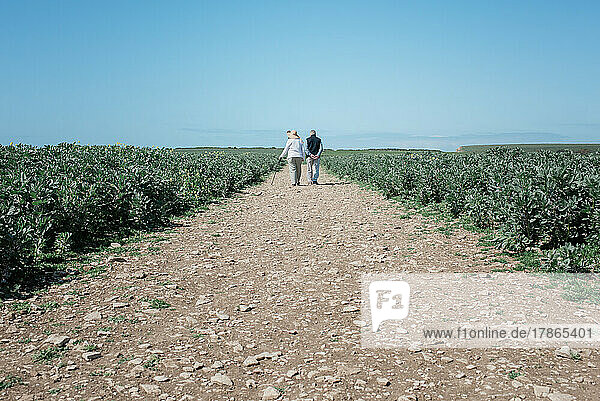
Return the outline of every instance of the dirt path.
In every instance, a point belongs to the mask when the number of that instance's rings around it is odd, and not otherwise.
[[[504,265],[489,252],[477,247],[477,236],[460,230],[448,237],[437,224],[419,215],[411,215],[375,193],[324,174],[320,186],[288,187],[287,170],[278,173],[273,187],[269,181],[185,221],[162,241],[148,238],[117,257],[103,258],[95,269],[107,265],[107,271],[93,278],[68,282],[30,300],[33,309],[6,313],[0,318],[0,377],[11,373],[24,381],[0,392],[0,399],[76,399],[247,400],[264,399],[309,400],[458,400],[530,400],[549,392],[552,400],[599,400],[599,352],[582,352],[579,360],[556,356],[554,350],[364,350],[359,345],[359,278],[363,272],[419,271],[424,272],[486,271]],[[50,345],[44,342],[50,335],[63,336],[50,339],[57,344],[68,342],[64,351],[57,347],[56,354],[39,352]]]

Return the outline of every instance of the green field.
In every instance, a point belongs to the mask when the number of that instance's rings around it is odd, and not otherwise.
[[[490,149],[499,147],[504,148],[518,148],[529,152],[533,152],[542,150],[557,151],[561,151],[568,150],[579,153],[587,153],[600,151],[600,144],[502,144],[500,145],[465,145],[458,148],[456,152],[484,152]]]
[[[323,165],[329,172],[364,184],[383,193],[387,197],[410,202],[421,206],[436,205],[452,217],[463,219],[476,228],[495,232],[493,241],[498,247],[521,254],[534,252],[541,257],[541,269],[548,271],[586,272],[596,271],[600,262],[600,167],[600,153],[585,154],[570,152],[526,152],[520,149],[496,148],[485,152],[455,153],[424,152],[418,153],[389,153],[357,152],[353,154],[329,155],[323,158]]]
[[[58,260],[124,236],[138,230],[149,230],[169,224],[171,218],[231,194],[247,186],[261,181],[266,174],[279,166],[275,153],[208,151],[191,154],[156,148],[141,148],[130,146],[82,146],[75,144],[61,144],[41,148],[25,145],[0,146],[0,286],[35,276],[45,260]]]
[[[255,153],[272,153],[281,152],[282,148],[278,148],[272,147],[268,148],[262,147],[247,148],[243,147],[185,147],[181,148],[176,148],[172,149],[176,152],[189,153],[198,153],[219,151],[233,153],[246,153],[250,152]]]

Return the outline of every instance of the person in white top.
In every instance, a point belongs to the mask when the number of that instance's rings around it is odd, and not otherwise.
[[[302,162],[305,160],[305,146],[295,130],[291,131],[287,131],[288,140],[284,149],[278,159],[282,158],[287,154],[288,165],[291,183],[292,186],[296,186],[300,185],[301,171]]]

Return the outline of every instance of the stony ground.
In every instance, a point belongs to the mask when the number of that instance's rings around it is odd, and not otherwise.
[[[477,235],[459,229],[450,232],[445,225],[406,210],[374,193],[324,174],[320,182],[326,185],[294,188],[287,186],[287,171],[281,171],[272,187],[270,180],[189,219],[170,231],[145,237],[139,242],[122,246],[115,244],[113,254],[100,254],[86,268],[89,273],[26,300],[5,303],[0,320],[0,398],[27,400],[63,399],[68,400],[143,399],[178,400],[488,400],[600,400],[600,355],[596,349],[564,354],[553,349],[499,350],[394,350],[362,349],[358,329],[360,277],[363,272],[432,272],[485,271],[510,266],[510,262],[479,246]]]

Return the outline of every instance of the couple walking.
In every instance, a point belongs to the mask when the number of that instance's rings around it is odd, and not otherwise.
[[[288,139],[285,147],[279,158],[280,159],[287,155],[290,178],[292,187],[300,185],[301,171],[302,162],[306,159],[307,165],[307,180],[309,184],[318,184],[320,159],[323,149],[322,141],[316,134],[316,130],[311,130],[305,146],[298,134],[296,130],[288,131],[287,132]]]

